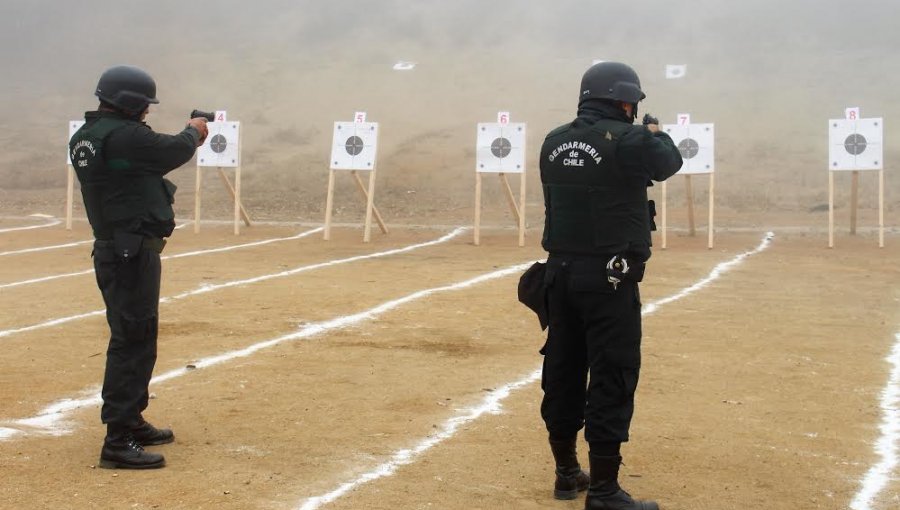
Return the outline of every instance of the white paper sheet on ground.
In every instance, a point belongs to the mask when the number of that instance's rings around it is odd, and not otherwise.
[[[665,74],[666,79],[678,79],[683,78],[686,74],[687,69],[687,65],[683,64],[670,64],[666,65]]]
[[[678,174],[706,174],[713,173],[715,169],[715,145],[714,124],[708,123],[706,124],[688,124],[684,125],[664,124],[662,128],[673,140],[681,153],[683,160],[683,164]]]
[[[510,123],[503,125],[496,123],[478,123],[477,128],[476,151],[476,172],[489,173],[525,173],[526,123]]]
[[[330,164],[330,168],[334,170],[371,170],[375,168],[377,148],[378,123],[368,122],[335,122]]]
[[[198,166],[205,167],[236,167],[240,166],[239,142],[240,130],[239,122],[212,122],[207,124],[208,128],[208,135],[204,143],[197,151]]]
[[[405,71],[414,69],[417,63],[413,62],[403,61],[399,61],[393,65],[393,70],[401,71]]]
[[[71,158],[71,154],[68,149],[68,145],[71,139],[81,126],[85,125],[85,121],[81,120],[74,120],[69,122],[69,134],[66,145],[67,147],[67,162],[70,166],[72,163]]]
[[[829,120],[829,170],[834,171],[875,170],[883,170],[883,118],[868,118],[855,120],[843,119],[835,119]]]

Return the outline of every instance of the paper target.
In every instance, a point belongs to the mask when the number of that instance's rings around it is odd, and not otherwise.
[[[330,168],[334,170],[374,170],[376,161],[378,123],[368,122],[335,122],[330,164]]]
[[[212,122],[207,124],[208,130],[208,135],[204,143],[197,151],[198,166],[205,167],[236,167],[240,166],[239,142],[240,132],[239,122]]]
[[[72,164],[70,151],[68,149],[68,144],[71,140],[74,135],[86,122],[82,120],[69,121],[69,135],[67,139],[67,164],[71,165]]]
[[[841,119],[835,119],[829,120],[829,169],[832,171],[879,170],[883,169],[883,118],[870,118],[857,120]]]
[[[683,165],[678,174],[708,174],[714,172],[715,163],[714,144],[715,140],[714,131],[714,124],[688,124],[682,125],[666,124],[661,127],[670,136],[682,155]]]
[[[477,128],[476,153],[476,172],[489,173],[525,173],[525,157],[526,123],[510,123],[503,125],[496,123],[478,123]]]
[[[678,79],[682,78],[686,76],[687,69],[687,65],[683,64],[670,64],[666,66],[665,71],[665,75],[666,79]]]

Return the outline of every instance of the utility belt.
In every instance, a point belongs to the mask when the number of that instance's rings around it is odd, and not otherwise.
[[[623,281],[642,282],[647,262],[630,254],[580,255],[553,252],[548,258],[548,264],[562,267],[576,274],[585,274],[596,273],[605,271],[608,282],[612,284],[614,288]]]
[[[605,286],[602,279],[605,275],[606,282],[612,285],[614,292],[622,281],[641,282],[647,263],[639,258],[620,255],[593,256],[577,255],[567,255],[552,253],[545,262],[536,262],[525,271],[518,283],[518,300],[537,314],[542,329],[546,329],[549,323],[546,295],[548,286],[560,271],[568,271],[582,280],[592,280],[583,282],[587,286]]]
[[[122,231],[115,231],[112,240],[95,240],[94,245],[95,249],[107,250],[112,249],[116,256],[126,261],[132,259],[142,250],[146,250],[158,253],[162,252],[167,242],[166,239],[149,237],[134,233]]]

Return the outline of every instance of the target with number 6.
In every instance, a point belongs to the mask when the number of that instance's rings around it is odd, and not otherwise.
[[[477,128],[476,153],[476,171],[483,173],[525,173],[525,143],[526,127],[524,123],[510,123],[506,124],[492,123],[478,123]]]

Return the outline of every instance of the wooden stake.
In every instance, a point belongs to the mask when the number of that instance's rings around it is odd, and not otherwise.
[[[478,246],[480,243],[480,232],[481,210],[482,182],[482,175],[480,172],[476,174],[475,209],[474,228],[474,245]]]
[[[324,240],[330,240],[330,232],[332,213],[333,203],[334,185],[335,181],[333,169],[329,171],[328,186],[326,200],[326,210],[324,232]]]
[[[660,184],[662,185],[661,194],[662,209],[661,210],[661,223],[662,227],[661,232],[661,245],[662,249],[667,249],[667,183],[668,182],[664,181]]]
[[[833,226],[834,228],[834,172],[829,170],[829,202],[828,225],[828,247],[833,249],[834,245]]]
[[[368,193],[356,170],[351,171],[358,188],[363,195],[364,199],[368,201]],[[377,208],[373,202],[373,212],[376,220],[383,234],[387,234],[388,230]]]
[[[241,169],[239,165],[236,169],[235,181],[233,198],[234,202],[234,235],[239,235],[240,231],[240,221],[243,213],[244,220],[249,227],[250,222],[247,216],[240,199],[241,193]],[[220,168],[220,175],[224,176],[227,184],[227,177]]]
[[[367,198],[365,223],[364,232],[364,242],[366,243],[370,242],[371,234],[371,227],[374,205],[374,194],[375,172],[374,167],[369,176],[369,184]]]
[[[851,214],[850,220],[851,224],[850,227],[850,235],[856,235],[857,231],[858,196],[859,178],[859,171],[854,170],[852,173],[851,194],[850,214]]]
[[[498,173],[499,177],[501,181],[503,190],[504,190],[509,206],[517,224],[519,221],[520,215],[513,192],[507,178],[505,173]]]
[[[523,248],[524,244],[525,231],[526,225],[525,218],[526,196],[526,176],[523,172],[520,176],[520,201],[519,212],[520,210],[519,219],[519,239],[518,246]]]
[[[884,170],[880,168],[879,173],[879,242],[879,247],[884,248]]]
[[[196,174],[195,191],[194,229],[194,234],[199,233],[200,229],[201,194],[201,189],[202,173],[201,168],[198,163]]]
[[[67,165],[67,188],[66,211],[66,230],[72,230],[72,224],[74,193],[74,184],[75,176],[74,169],[71,165]]]
[[[694,214],[692,185],[691,174],[685,175],[687,208],[689,224],[689,233],[692,238],[696,234]]]
[[[238,212],[243,220],[246,226],[251,226],[251,222],[249,217],[240,200],[238,188],[240,180],[240,167],[236,167],[236,182],[234,188],[232,185],[223,168],[218,167],[218,172],[225,186],[235,203],[235,221],[238,222]]]
[[[709,175],[709,207],[708,230],[708,248],[713,249],[714,225],[714,175],[711,171]]]

